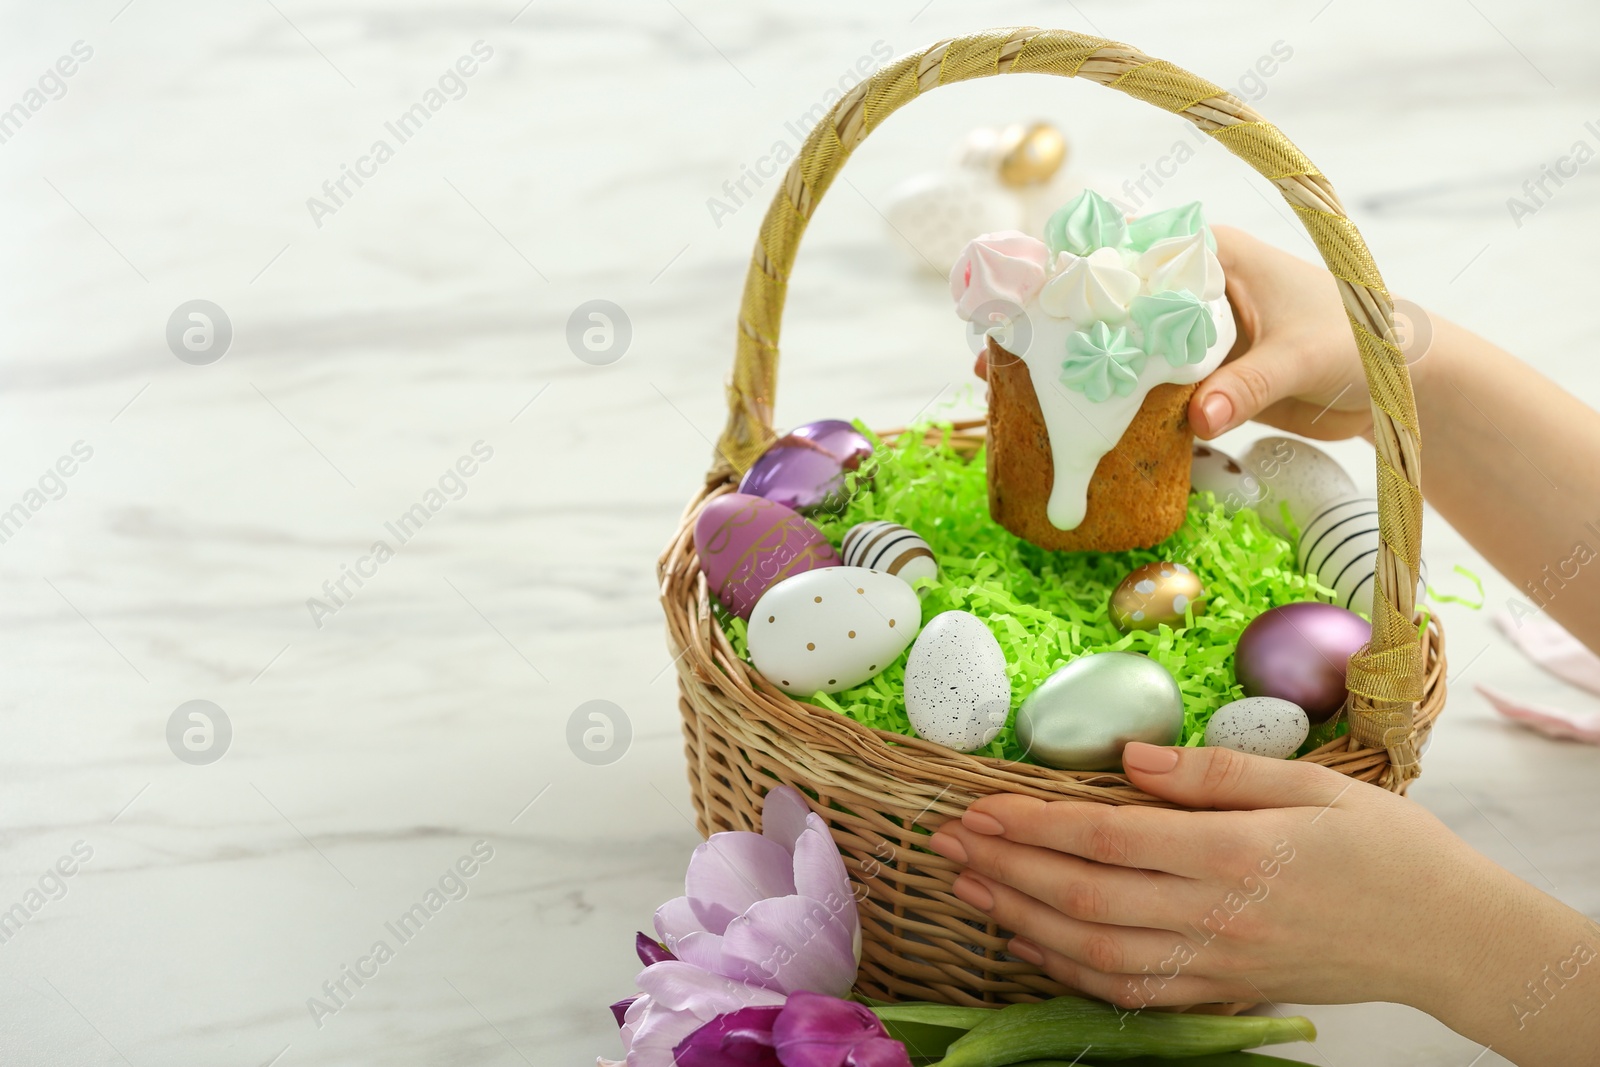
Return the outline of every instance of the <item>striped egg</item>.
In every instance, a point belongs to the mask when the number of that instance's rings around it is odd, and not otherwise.
[[[1302,529],[1298,551],[1298,562],[1302,573],[1315,576],[1320,583],[1335,591],[1334,603],[1364,615],[1371,616],[1376,560],[1380,539],[1378,505],[1375,498],[1353,495],[1341,497],[1320,507]],[[1418,597],[1426,590],[1426,563],[1421,568]]]
[[[937,561],[928,543],[919,535],[908,528],[888,521],[879,520],[859,524],[850,529],[843,540],[841,548],[846,565],[881,571],[894,575],[911,585],[920,578],[935,578],[938,573]]]

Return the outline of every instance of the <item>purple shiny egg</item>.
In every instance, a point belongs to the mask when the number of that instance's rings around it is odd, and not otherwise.
[[[1234,675],[1247,696],[1274,697],[1290,701],[1302,707],[1312,723],[1324,722],[1338,712],[1345,702],[1348,659],[1371,640],[1371,625],[1355,613],[1333,604],[1306,601],[1282,606],[1262,613],[1245,628],[1236,645]]]
[[[840,461],[813,441],[788,437],[780,439],[756,460],[742,478],[737,491],[743,494],[765,498],[801,512],[839,504],[843,499],[844,469]]]
[[[813,524],[788,507],[767,499],[735,493],[717,497],[703,508],[694,526],[694,541],[700,565],[712,593],[728,610],[745,619],[768,588],[789,576],[820,567],[841,566],[841,561],[831,543]]]
[[[862,461],[873,453],[873,444],[847,420],[828,419],[807,423],[792,430],[785,439],[793,438],[813,442],[838,460],[845,470],[856,470]]]

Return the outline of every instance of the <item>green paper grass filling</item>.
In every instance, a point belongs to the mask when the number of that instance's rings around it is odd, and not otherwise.
[[[923,427],[902,435],[894,446],[883,444],[860,473],[849,475],[851,497],[838,511],[809,516],[836,547],[854,524],[884,519],[909,527],[928,541],[940,565],[938,578],[923,581],[922,622],[950,609],[971,612],[986,624],[1005,652],[1012,689],[1012,715],[996,739],[976,754],[1011,760],[1023,756],[1014,734],[1015,707],[1053,672],[1083,655],[1111,651],[1140,652],[1163,664],[1177,680],[1185,702],[1184,745],[1201,745],[1208,720],[1219,707],[1244,695],[1234,680],[1231,655],[1242,628],[1265,610],[1293,602],[1327,598],[1330,592],[1296,570],[1295,545],[1264,527],[1255,512],[1245,508],[1230,517],[1209,493],[1191,496],[1186,522],[1172,537],[1154,548],[1114,553],[1049,552],[1019,539],[989,518],[984,451],[968,462],[949,447],[949,423],[933,424],[944,435],[927,444]],[[1119,634],[1109,620],[1107,605],[1112,590],[1134,567],[1157,560],[1183,563],[1196,573],[1207,592],[1206,610],[1184,629]],[[869,682],[833,695],[817,694],[805,700],[871,727],[915,737],[903,706],[905,654]],[[720,611],[719,618],[735,650],[748,661],[744,620]],[[1334,731],[1317,731],[1302,752],[1345,730],[1343,723]]]

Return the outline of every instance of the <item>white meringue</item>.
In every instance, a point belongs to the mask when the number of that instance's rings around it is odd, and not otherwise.
[[[1158,241],[1139,257],[1139,270],[1145,281],[1145,291],[1152,294],[1172,290],[1185,290],[1208,302],[1222,297],[1225,290],[1225,277],[1217,256],[1206,244],[1205,231],[1187,236],[1180,236]]]
[[[1057,256],[1056,275],[1046,283],[1039,297],[1040,304],[1049,315],[1072,320],[1079,327],[1085,329],[1097,322],[1117,324],[1126,320],[1130,303],[1140,290],[1141,281],[1138,275],[1124,268],[1120,251],[1107,246],[1082,258],[1063,251]]]

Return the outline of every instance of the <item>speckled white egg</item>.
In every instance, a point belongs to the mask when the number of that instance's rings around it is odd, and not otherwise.
[[[910,528],[888,521],[879,520],[858,524],[849,530],[841,543],[841,555],[846,565],[884,571],[910,584],[921,578],[935,578],[938,574],[938,562],[927,541]]]
[[[1272,697],[1247,697],[1224,705],[1214,713],[1206,728],[1204,742],[1207,747],[1221,747],[1272,758],[1286,759],[1293,755],[1306,740],[1310,725],[1306,713],[1297,705],[1290,701]]]
[[[985,624],[971,613],[947,610],[930,620],[911,649],[905,673],[904,696],[909,721],[921,738],[966,753],[990,744],[1004,725],[1010,709],[1011,687],[1001,646]]]
[[[1192,447],[1191,474],[1191,489],[1195,492],[1211,492],[1230,517],[1242,508],[1255,505],[1262,497],[1263,489],[1258,479],[1250,473],[1233,457],[1209,444],[1196,440]]]
[[[1255,508],[1266,526],[1283,536],[1288,534],[1281,517],[1281,504],[1286,502],[1295,524],[1303,531],[1312,517],[1329,502],[1355,494],[1357,490],[1351,478],[1332,457],[1304,441],[1272,435],[1256,441],[1240,460],[1241,465],[1259,481],[1262,491]]]
[[[1327,503],[1310,515],[1302,529],[1297,555],[1300,570],[1334,591],[1333,603],[1370,617],[1375,580],[1375,566],[1380,540],[1378,504],[1375,498],[1350,494]],[[1418,597],[1426,590],[1426,565],[1424,561],[1420,570]]]
[[[748,625],[748,647],[752,663],[766,678],[788,693],[805,697],[818,692],[835,693],[866,682],[896,660],[917,635],[922,618],[919,596],[903,581],[882,571],[847,566],[816,569],[789,577],[768,589],[753,608]]]

